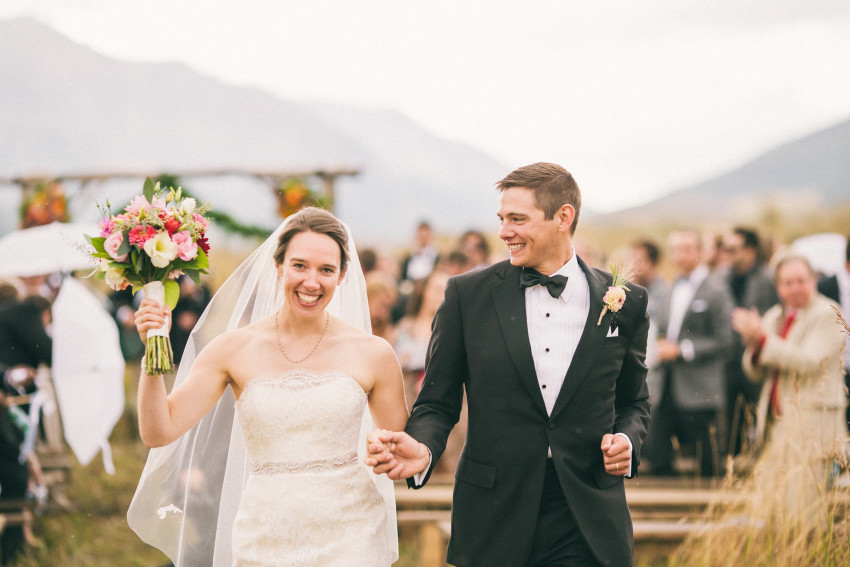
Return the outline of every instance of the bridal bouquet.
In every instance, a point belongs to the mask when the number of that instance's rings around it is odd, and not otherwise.
[[[112,215],[106,207],[99,237],[85,236],[93,248],[91,255],[99,262],[95,275],[103,279],[110,288],[117,291],[131,286],[134,294],[143,288],[146,296],[172,308],[176,305],[179,295],[179,286],[176,279],[185,273],[199,284],[199,274],[207,272],[209,246],[205,234],[208,224],[203,215],[206,207],[198,207],[193,198],[182,198],[182,188],[164,190],[147,177],[144,184],[143,194],[135,197],[122,213]],[[151,331],[146,339],[145,370],[147,374],[154,375],[171,371],[173,367],[173,355],[166,323],[162,328]]]

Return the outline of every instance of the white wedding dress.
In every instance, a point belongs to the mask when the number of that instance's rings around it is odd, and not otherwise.
[[[361,422],[368,396],[357,381],[342,372],[317,373],[303,370],[291,370],[278,374],[253,378],[246,384],[236,405],[237,415],[249,456],[250,470],[233,528],[233,566],[344,566],[385,567],[392,563],[392,554],[386,543],[387,511],[369,471],[357,456]]]

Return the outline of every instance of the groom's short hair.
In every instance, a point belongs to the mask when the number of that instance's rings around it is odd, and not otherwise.
[[[573,206],[575,210],[575,217],[571,227],[571,233],[575,233],[581,206],[581,195],[579,187],[571,174],[561,166],[551,163],[540,162],[521,167],[510,173],[496,184],[499,191],[503,191],[511,188],[525,188],[534,191],[536,204],[544,213],[545,219],[552,219],[558,210],[565,204]]]

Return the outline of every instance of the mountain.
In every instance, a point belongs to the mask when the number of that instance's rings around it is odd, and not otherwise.
[[[411,240],[416,221],[428,218],[442,232],[459,233],[471,226],[492,227],[496,200],[492,184],[511,169],[472,147],[438,138],[396,111],[283,100],[259,89],[227,84],[177,63],[148,63],[113,60],[74,42],[34,19],[0,21],[0,171],[0,178],[42,172],[61,174],[131,171],[175,172],[200,169],[251,168],[266,171],[357,168],[363,173],[337,182],[337,211],[361,241],[401,246]],[[196,194],[243,221],[272,227],[277,224],[271,189],[241,177],[213,180],[198,178],[184,181]],[[2,190],[4,214],[0,218],[0,233],[13,229],[14,217],[9,210],[11,190]],[[106,185],[102,190],[118,203],[133,190],[127,182]],[[72,209],[82,215],[97,216],[93,204],[85,200]]]
[[[850,119],[837,125],[781,145],[730,171],[692,186],[681,188],[643,205],[612,213],[593,216],[593,222],[603,224],[636,221],[649,223],[663,221],[701,222],[747,220],[751,221],[768,205],[795,212],[809,211],[821,207],[832,207],[850,202]]]

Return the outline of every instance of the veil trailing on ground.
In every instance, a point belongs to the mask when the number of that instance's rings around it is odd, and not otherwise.
[[[230,567],[232,528],[249,468],[245,445],[235,414],[235,402],[232,390],[228,387],[219,402],[199,423],[179,439],[168,446],[151,450],[128,513],[128,523],[143,541],[160,549],[179,567],[213,566]],[[247,325],[275,313],[283,301],[283,294],[278,293],[278,276],[273,257],[279,237],[286,225],[285,220],[265,242],[240,265],[216,293],[191,334],[178,370],[174,386],[178,387],[185,379],[198,353],[218,335]],[[330,313],[366,332],[371,331],[365,283],[353,241],[349,230],[349,262],[347,272],[328,307]],[[385,502],[388,520],[385,540],[392,551],[394,560],[398,558],[395,508],[393,484],[386,476],[372,475]],[[372,427],[368,406],[364,413],[358,450],[361,463],[365,456],[365,435]]]

